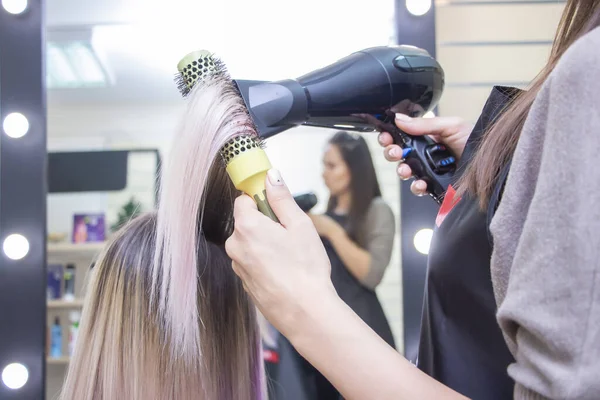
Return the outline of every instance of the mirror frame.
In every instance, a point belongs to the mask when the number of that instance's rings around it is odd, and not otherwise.
[[[26,10],[19,14],[12,14],[0,5],[0,122],[11,112],[20,112],[29,120],[29,131],[19,139],[10,138],[0,125],[0,249],[0,339],[0,375],[7,364],[22,363],[28,370],[28,379],[20,389],[9,389],[0,378],[0,398],[7,400],[14,399],[45,399],[46,298],[46,179],[47,157],[44,27],[45,4],[43,0],[28,0]],[[21,260],[12,260],[3,251],[5,237],[16,232],[26,237],[29,243],[29,251]]]

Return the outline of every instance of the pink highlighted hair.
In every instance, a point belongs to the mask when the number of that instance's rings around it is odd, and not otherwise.
[[[231,263],[224,250],[224,244],[233,229],[233,202],[237,193],[226,173],[219,155],[220,147],[235,135],[249,132],[247,110],[227,79],[218,77],[195,88],[187,98],[187,109],[176,132],[161,179],[160,203],[157,211],[136,218],[115,234],[97,261],[87,288],[79,335],[60,399],[92,400],[124,398],[136,400],[169,399],[262,400],[266,395],[261,343],[256,310],[231,268]]]

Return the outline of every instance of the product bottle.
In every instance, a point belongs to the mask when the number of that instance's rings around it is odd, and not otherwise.
[[[75,298],[75,267],[73,264],[69,264],[66,266],[66,270],[64,274],[64,300],[69,301],[73,301]]]
[[[76,311],[74,311],[69,314],[70,323],[69,330],[69,356],[73,357],[74,351],[79,329],[80,313]]]
[[[50,353],[50,357],[55,358],[60,358],[62,355],[62,329],[60,323],[60,318],[56,316],[54,324],[51,329],[51,338]]]

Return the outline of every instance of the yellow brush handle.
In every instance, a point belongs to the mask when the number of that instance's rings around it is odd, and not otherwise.
[[[259,210],[274,221],[279,222],[268,202],[266,197],[265,180],[267,175],[267,171],[271,168],[271,164],[266,154],[263,149],[257,147],[241,153],[233,158],[227,165],[226,169],[234,185],[237,189],[242,191],[254,199]]]

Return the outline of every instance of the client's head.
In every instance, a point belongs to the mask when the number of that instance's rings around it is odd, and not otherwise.
[[[265,393],[260,337],[255,308],[232,269],[223,245],[233,229],[233,203],[237,193],[226,173],[218,153],[223,144],[240,129],[245,110],[242,102],[223,82],[215,81],[192,93],[161,178],[161,199],[157,211],[140,216],[131,221],[112,237],[93,268],[86,292],[79,334],[62,393],[61,400],[129,399],[134,400],[180,399],[223,400],[261,400]]]

